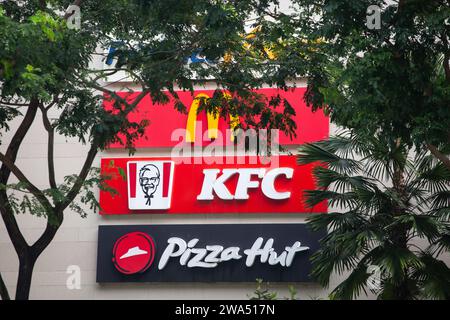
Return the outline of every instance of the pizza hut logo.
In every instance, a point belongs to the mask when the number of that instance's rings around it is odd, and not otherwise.
[[[148,269],[153,262],[155,255],[155,244],[153,239],[148,234],[140,232],[132,232],[123,236],[116,241],[113,250],[113,256],[112,260],[117,270],[122,273],[129,275],[138,273],[142,273]]]
[[[173,178],[174,162],[172,161],[135,161],[133,162],[128,162],[128,207],[132,210],[148,210],[157,209],[161,210],[170,209]]]

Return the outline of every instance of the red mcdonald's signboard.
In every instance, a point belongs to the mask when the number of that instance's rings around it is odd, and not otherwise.
[[[153,104],[148,95],[139,103],[135,111],[129,115],[129,120],[138,122],[143,119],[148,119],[150,123],[143,137],[136,141],[136,148],[165,147],[173,147],[184,141],[184,144],[207,145],[221,133],[223,145],[232,144],[233,136],[227,135],[226,131],[229,127],[233,128],[239,119],[235,117],[225,120],[203,112],[197,114],[200,98],[212,97],[214,90],[196,90],[192,96],[190,92],[178,91],[177,93],[182,103],[189,108],[187,114],[182,114],[175,109],[173,99],[167,105]],[[280,131],[279,141],[280,145],[298,145],[308,142],[317,141],[328,137],[329,123],[327,118],[322,111],[314,112],[307,107],[303,99],[306,88],[296,88],[286,91],[269,88],[256,90],[257,93],[263,94],[269,98],[279,94],[281,98],[286,98],[297,114],[292,118],[297,124],[296,137],[291,138]],[[140,93],[117,92],[117,94],[132,101]],[[183,129],[185,133],[181,137],[173,137],[173,132],[178,129]],[[106,109],[112,109],[112,101],[105,100],[104,105]],[[123,148],[120,144],[111,144],[110,148]],[[208,141],[203,140],[203,136],[207,136]],[[197,123],[202,124],[197,127]]]

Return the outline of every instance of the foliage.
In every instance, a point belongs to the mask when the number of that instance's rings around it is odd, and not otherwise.
[[[324,108],[334,122],[344,127],[353,129],[369,137],[381,132],[388,136],[400,137],[408,145],[416,144],[419,148],[427,147],[449,167],[450,137],[450,2],[446,0],[399,0],[395,1],[373,0],[293,0],[296,10],[290,15],[279,14],[274,22],[268,22],[263,25],[286,40],[280,45],[290,49],[282,51],[281,56],[288,55],[292,59],[284,59],[278,73],[295,73],[308,76],[307,102],[314,108]],[[380,28],[369,28],[367,23],[377,12],[369,12],[369,6],[378,7],[381,20]]]
[[[252,295],[247,295],[250,300],[278,300],[278,293],[274,291],[269,290],[270,285],[268,282],[264,283],[263,279],[256,279],[257,285],[255,290]],[[298,300],[297,296],[298,292],[296,288],[292,285],[289,285],[288,288],[289,293],[289,297],[284,297],[283,300]],[[314,296],[308,296],[312,300],[320,300],[322,299]]]
[[[278,293],[273,291],[269,290],[270,285],[268,282],[264,283],[263,279],[256,279],[257,285],[255,290],[252,295],[247,297],[251,300],[277,300],[278,298]],[[289,293],[289,297],[285,297],[282,299],[287,300],[297,300],[297,293],[298,293],[294,286],[290,285],[288,287]]]
[[[269,289],[269,284],[267,283],[264,285],[263,279],[256,279],[257,285],[255,291],[254,291],[252,296],[248,296],[250,300],[277,300],[277,293],[275,292],[271,292]]]
[[[379,288],[373,286],[368,289],[382,299],[450,299],[450,270],[440,258],[449,254],[450,208],[450,170],[424,150],[411,150],[407,144],[398,139],[387,138],[383,135],[369,139],[354,132],[345,132],[327,140],[302,146],[299,150],[298,161],[301,165],[316,162],[324,164],[313,169],[318,189],[308,191],[306,202],[310,207],[327,200],[331,209],[331,213],[310,218],[308,224],[315,230],[328,229],[328,234],[321,241],[321,248],[312,256],[313,268],[312,275],[323,285],[327,286],[333,272],[350,274],[332,292],[330,297],[336,299],[351,299],[367,291],[368,280],[371,275],[367,269],[371,266],[378,266],[381,272]]]

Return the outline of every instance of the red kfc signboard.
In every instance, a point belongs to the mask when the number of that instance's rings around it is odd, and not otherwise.
[[[106,183],[119,193],[115,195],[107,191],[100,191],[101,214],[129,214],[152,213],[166,214],[245,213],[321,213],[327,211],[326,203],[322,203],[312,208],[305,207],[304,191],[315,188],[312,172],[313,165],[300,166],[296,165],[296,156],[283,156],[273,157],[277,160],[266,164],[258,157],[245,157],[245,164],[227,163],[226,159],[216,157],[202,158],[103,158],[101,164],[102,174],[111,179]]]
[[[174,99],[170,100],[167,105],[153,104],[149,95],[145,96],[129,116],[130,121],[139,122],[145,119],[151,123],[147,126],[144,136],[137,140],[135,144],[135,148],[172,147],[182,144],[207,146],[212,140],[222,145],[228,145],[233,144],[233,137],[228,134],[227,130],[231,131],[240,120],[237,116],[226,120],[214,115],[198,111],[201,98],[213,97],[214,90],[197,90],[192,94],[187,91],[177,91],[180,100],[189,109],[187,114],[179,113],[174,107]],[[328,137],[329,123],[327,118],[322,111],[312,112],[311,108],[307,107],[303,99],[306,88],[293,88],[287,91],[270,88],[255,90],[257,93],[265,95],[268,104],[270,98],[278,96],[282,99],[286,99],[295,111],[295,115],[292,119],[296,122],[297,126],[296,136],[290,137],[283,132],[279,133],[279,145],[296,145],[321,140]],[[115,92],[123,98],[132,102],[141,92]],[[105,98],[104,107],[107,111],[112,109],[113,101]],[[109,148],[124,148],[120,143],[114,143]],[[282,107],[277,107],[277,112],[282,112]]]

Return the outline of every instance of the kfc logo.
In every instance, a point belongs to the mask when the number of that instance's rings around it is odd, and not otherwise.
[[[145,205],[151,206],[151,199],[156,191],[159,185],[160,181],[160,171],[156,166],[152,164],[148,164],[140,169],[139,178],[139,182],[147,200]]]
[[[170,208],[173,178],[174,162],[170,161],[154,161],[150,162],[144,161],[137,161],[133,162],[128,162],[128,207],[132,210],[147,210],[158,209],[162,210]]]
[[[128,275],[137,273],[141,273],[147,270],[153,262],[155,255],[155,245],[153,239],[148,234],[141,232],[133,232],[125,235],[118,239],[114,245],[113,252],[113,256],[112,260],[117,270],[122,273]]]

